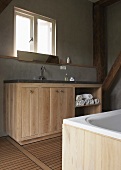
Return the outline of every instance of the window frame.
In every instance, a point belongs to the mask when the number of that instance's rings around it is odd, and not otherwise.
[[[29,18],[31,21],[31,29],[30,27],[31,33],[31,37],[33,37],[33,45],[31,47],[31,51],[29,52],[36,52],[37,54],[37,26],[38,28],[37,20],[39,19],[53,23],[52,24],[52,54],[49,55],[56,55],[56,20],[40,15],[32,12],[28,11],[27,10],[16,7],[14,7],[14,55],[17,56],[16,41],[16,15],[18,15]]]

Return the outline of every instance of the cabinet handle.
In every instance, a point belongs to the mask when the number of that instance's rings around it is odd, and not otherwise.
[[[58,92],[60,91],[56,90],[57,93],[60,93]]]
[[[31,95],[33,93],[35,92],[32,90],[30,90]]]
[[[64,90],[60,90],[60,92],[64,93]]]

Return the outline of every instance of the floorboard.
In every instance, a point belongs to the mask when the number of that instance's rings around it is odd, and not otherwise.
[[[54,138],[38,142],[32,144],[24,145],[24,148],[29,151],[29,152],[35,156],[50,168],[50,169],[55,170],[55,169],[62,170],[62,138],[60,137],[56,137]]]
[[[42,170],[42,169],[26,156],[19,150],[13,145],[5,138],[0,138],[0,170],[23,170],[21,169],[30,170]]]
[[[4,138],[0,138],[0,170],[62,170],[62,138],[60,137],[56,137],[33,143],[22,146],[21,146],[9,137],[2,137]]]

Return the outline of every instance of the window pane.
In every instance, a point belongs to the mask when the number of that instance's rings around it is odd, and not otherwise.
[[[17,15],[16,16],[16,50],[29,51],[30,51],[30,42],[29,44],[30,38],[30,28],[31,20],[28,18]]]
[[[40,53],[48,54],[52,54],[52,23],[50,23],[50,22],[39,19],[38,20],[38,26],[37,30],[38,28],[37,41],[37,52]]]

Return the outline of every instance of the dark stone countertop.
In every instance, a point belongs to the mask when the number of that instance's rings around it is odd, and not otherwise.
[[[4,80],[4,83],[59,83],[74,84],[101,84],[98,82],[84,81],[70,81],[56,80],[44,80],[30,79],[17,79],[13,80]]]

